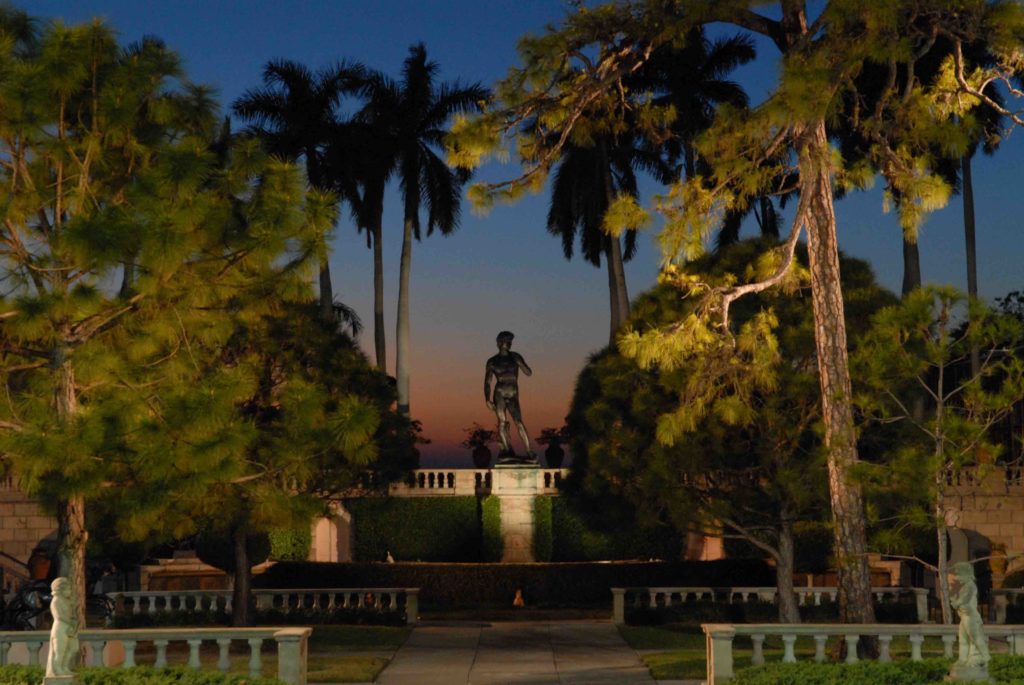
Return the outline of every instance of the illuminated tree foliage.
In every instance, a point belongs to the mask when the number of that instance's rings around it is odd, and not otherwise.
[[[937,138],[966,151],[968,136],[953,120],[969,117],[976,107],[990,107],[1020,124],[1022,118],[983,92],[992,83],[1008,88],[1019,66],[1024,13],[1017,3],[974,0],[953,3],[923,0],[861,2],[829,1],[814,15],[800,0],[782,0],[770,15],[758,11],[763,4],[736,0],[641,0],[576,8],[559,27],[520,40],[521,61],[495,89],[496,99],[485,116],[457,121],[449,150],[452,161],[470,166],[511,141],[525,167],[522,175],[502,183],[477,186],[470,194],[481,207],[543,186],[546,175],[566,145],[598,128],[614,136],[629,126],[657,140],[677,117],[673,108],[628,92],[628,81],[661,46],[684,44],[693,28],[720,22],[769,39],[781,53],[776,87],[763,102],[747,110],[721,107],[711,128],[694,143],[709,171],[676,185],[654,203],[666,222],[659,236],[666,272],[685,296],[700,302],[693,314],[671,325],[624,335],[619,346],[645,363],[678,366],[689,356],[730,351],[754,355],[730,321],[730,307],[737,299],[785,283],[790,273],[799,236],[806,231],[818,370],[836,551],[840,563],[839,604],[843,621],[871,622],[874,616],[866,558],[866,526],[861,489],[850,473],[858,462],[833,198],[835,187],[862,187],[872,176],[872,165],[883,159],[893,171],[886,180],[900,192],[901,222],[913,226],[948,199],[950,186],[925,163],[930,146]],[[687,272],[686,261],[701,254],[705,241],[730,211],[747,206],[759,196],[799,191],[789,235],[756,267],[713,284]],[[847,118],[867,139],[877,140],[871,163],[847,164],[830,144],[830,121]],[[874,100],[873,108],[850,111],[843,102],[858,100],[856,78],[867,66],[881,64],[892,73],[910,74],[899,89],[893,81]],[[933,84],[923,84],[913,76],[916,60],[939,37],[952,48]],[[611,235],[638,223],[645,210],[621,196],[605,226]],[[697,409],[712,407],[723,386],[713,377],[687,398]],[[971,69],[963,57],[965,46],[981,43],[993,57],[990,64]],[[697,421],[679,421],[660,435],[664,439],[693,428]]]
[[[803,522],[818,520],[827,497],[826,470],[818,424],[820,409],[816,387],[812,315],[806,301],[811,296],[805,282],[789,291],[768,291],[737,305],[737,323],[749,345],[767,344],[769,355],[753,368],[729,369],[739,364],[754,367],[753,360],[742,362],[734,356],[700,358],[690,357],[678,366],[647,369],[612,348],[593,358],[579,377],[568,421],[574,457],[574,476],[582,475],[584,490],[605,498],[610,493],[624,498],[649,516],[668,519],[680,530],[744,539],[775,562],[781,622],[800,621],[793,588],[795,537]],[[866,323],[872,313],[895,298],[875,284],[870,268],[859,260],[843,259],[843,280],[851,321]],[[692,314],[695,302],[680,301],[673,286],[664,284],[637,299],[632,325],[662,326]],[[744,241],[694,263],[692,268],[710,281],[741,270],[767,248],[768,241]],[[679,409],[709,377],[724,379],[729,372],[758,379],[743,397],[732,391],[717,398],[714,406],[681,416]],[[776,340],[761,339],[753,325],[766,307],[778,321]],[[678,430],[676,421],[695,421],[691,430]]]

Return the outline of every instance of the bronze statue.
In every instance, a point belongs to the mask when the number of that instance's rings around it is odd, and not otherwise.
[[[518,461],[511,445],[508,414],[515,421],[527,454],[527,462],[535,462],[536,458],[531,449],[528,434],[522,419],[518,395],[518,376],[520,368],[528,377],[533,373],[521,355],[510,350],[514,335],[508,331],[501,331],[496,340],[499,352],[487,361],[485,370],[484,393],[487,407],[495,412],[498,422],[498,430],[501,447],[499,462]],[[493,374],[495,381],[493,396],[491,393],[490,379]]]

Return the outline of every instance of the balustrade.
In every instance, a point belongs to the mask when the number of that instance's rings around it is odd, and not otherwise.
[[[308,627],[263,627],[259,628],[208,628],[120,629],[82,630],[78,636],[86,651],[86,666],[120,666],[130,668],[139,665],[136,656],[140,643],[152,643],[155,650],[152,665],[156,668],[167,667],[167,647],[175,642],[188,645],[187,666],[192,669],[201,669],[200,650],[204,642],[216,644],[218,649],[217,669],[226,673],[230,667],[229,649],[233,642],[245,642],[249,648],[248,670],[251,678],[262,677],[263,664],[261,653],[263,642],[273,640],[277,650],[277,678],[291,685],[306,685],[308,641],[312,629]],[[50,633],[44,631],[0,631],[0,665],[11,663],[38,665],[45,663]]]
[[[418,600],[419,588],[311,588],[307,589],[258,589],[252,591],[257,610],[275,610],[287,614],[302,610],[325,611],[360,608],[372,609],[384,612],[405,612],[409,625],[418,622]],[[160,591],[114,592],[107,595],[114,603],[115,615],[148,613],[152,615],[177,610],[197,613],[232,612],[231,590],[209,590],[205,591]]]
[[[736,637],[749,638],[751,646],[751,663],[755,666],[764,665],[764,642],[769,637],[779,637],[783,645],[782,663],[797,662],[796,651],[798,640],[813,641],[814,649],[813,661],[822,662],[826,660],[826,644],[829,638],[843,638],[847,644],[845,663],[856,663],[859,659],[856,646],[862,637],[877,638],[879,645],[878,661],[887,662],[892,661],[891,644],[894,637],[908,637],[911,649],[911,661],[922,661],[922,646],[926,636],[940,637],[945,657],[952,657],[957,639],[958,625],[886,624],[704,624],[702,628],[706,637],[707,685],[722,685],[734,677],[734,645]],[[1010,655],[1024,656],[1024,626],[989,626],[983,627],[988,638],[1002,638],[1008,641]]]
[[[773,587],[636,587],[632,588],[611,588],[613,596],[613,621],[620,624],[625,622],[625,612],[627,608],[655,608],[682,605],[692,601],[705,601],[730,603],[772,602],[776,600],[777,589]],[[928,590],[922,588],[876,587],[871,590],[877,602],[896,601],[905,596],[914,596],[917,620],[921,623],[928,622]],[[837,587],[794,587],[799,604],[820,606],[823,598],[835,602],[837,593]]]

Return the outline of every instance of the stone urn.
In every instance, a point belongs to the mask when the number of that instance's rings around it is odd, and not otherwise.
[[[475,468],[484,469],[490,466],[492,455],[491,450],[485,445],[477,445],[472,451],[472,457]]]
[[[544,453],[546,464],[548,468],[560,468],[564,460],[565,452],[559,443],[553,442],[549,444]]]

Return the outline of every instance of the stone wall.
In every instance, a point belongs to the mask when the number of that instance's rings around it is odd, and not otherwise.
[[[1024,567],[1024,557],[1012,558],[1024,552],[1024,480],[1020,467],[1003,468],[999,467],[980,477],[970,471],[950,479],[945,501],[948,525],[967,531],[973,531],[988,539],[992,543],[1002,545],[1011,558],[1007,571]]]
[[[57,526],[55,518],[47,514],[37,502],[18,489],[12,480],[0,480],[0,551],[23,562],[27,562],[32,551],[44,539],[55,541]]]

